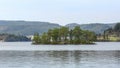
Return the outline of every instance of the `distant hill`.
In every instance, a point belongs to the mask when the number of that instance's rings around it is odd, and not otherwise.
[[[61,26],[58,24],[46,22],[32,21],[12,21],[0,20],[0,33],[6,33],[15,34],[28,35],[32,35],[36,32],[39,32],[40,34],[44,32],[47,32],[49,28],[50,29],[54,28],[59,27]],[[93,31],[96,33],[101,33],[105,30],[109,28],[114,26],[116,24],[102,24],[98,23],[92,24],[80,24],[82,25],[75,23],[70,23],[72,24],[67,24],[66,26],[72,29],[73,27],[78,26],[79,26],[83,29]]]
[[[81,25],[76,23],[73,23],[65,25],[71,29],[75,27],[76,26],[80,26],[82,28],[80,29],[89,30],[95,32],[97,34],[105,32],[103,31],[109,28],[113,28],[114,27],[116,23],[110,24],[103,24],[99,23],[89,24],[81,24]]]
[[[56,27],[60,27],[60,25],[47,22],[43,22],[33,21],[0,21],[0,33],[4,33],[17,34],[28,35],[32,35],[36,32],[39,32],[40,34],[47,31],[49,29],[55,28]]]

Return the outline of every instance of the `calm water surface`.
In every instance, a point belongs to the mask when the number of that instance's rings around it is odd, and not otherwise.
[[[0,43],[1,47],[0,54],[0,68],[120,68],[120,54],[119,45],[120,43],[111,43],[113,42],[105,43],[97,43],[97,45],[96,46],[75,46],[75,48],[81,48],[83,49],[87,47],[87,49],[92,49],[94,50],[86,51],[81,51],[80,49],[76,50],[68,51],[70,50],[62,51],[51,51],[53,50],[47,51],[42,51],[42,49],[44,50],[46,48],[50,49],[51,48],[55,49],[58,48],[59,50],[59,45],[58,47],[56,46],[34,46],[30,44],[32,43],[26,43],[16,42],[14,43]],[[31,49],[35,48],[39,50],[41,48],[43,48],[39,51],[33,51],[35,50],[27,51],[14,51],[15,48],[20,49],[18,48],[25,49],[23,48],[27,49],[27,48]],[[60,46],[60,48],[69,49],[73,49],[74,46]],[[103,50],[107,48],[110,48],[108,49],[114,48],[118,48],[118,50],[113,50],[105,51]],[[97,49],[101,48],[101,51],[95,50],[95,48],[97,48]],[[8,49],[8,51],[3,50],[5,49]],[[11,48],[13,48],[13,51],[12,50]],[[96,47],[94,48],[92,47]],[[9,49],[10,47],[10,51]],[[105,47],[106,46],[108,47]]]
[[[120,51],[0,51],[0,68],[120,68]]]

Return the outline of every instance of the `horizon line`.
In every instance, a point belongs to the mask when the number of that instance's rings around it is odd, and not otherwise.
[[[80,25],[87,24],[111,24],[120,23],[118,22],[98,22],[100,23],[96,22],[93,22],[89,23],[91,22],[85,23],[76,23],[78,22],[74,23],[69,23],[65,24],[65,25],[53,22],[46,21],[34,20],[14,20],[10,19],[12,20],[0,20],[1,21],[11,21],[24,22],[41,22],[48,23],[57,24],[63,26],[71,24],[76,24]]]

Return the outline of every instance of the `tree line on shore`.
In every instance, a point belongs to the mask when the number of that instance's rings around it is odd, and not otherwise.
[[[115,26],[108,29],[104,31],[104,32],[102,35],[98,34],[100,35],[96,35],[100,38],[97,40],[106,41],[120,41],[120,23],[117,23]],[[102,37],[102,38],[101,39],[101,37]]]
[[[48,32],[45,32],[41,35],[38,34],[40,33],[35,33],[33,39],[33,44],[92,44],[96,39],[96,34],[93,32],[87,30],[83,30],[78,26],[77,25],[74,29],[70,29],[67,27],[63,27],[51,29],[48,30]]]
[[[3,33],[1,34],[0,35],[0,41],[8,42],[12,42],[23,41],[31,41],[31,39],[26,37],[26,36],[21,35],[17,35],[11,34]]]

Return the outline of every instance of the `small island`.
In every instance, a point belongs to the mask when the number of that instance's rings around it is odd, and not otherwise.
[[[41,36],[39,33],[36,33],[34,34],[32,43],[35,44],[61,44],[59,45],[66,44],[94,44],[94,42],[96,39],[96,34],[93,32],[87,30],[83,30],[78,26],[74,27],[76,28],[70,29],[67,27],[62,26],[62,27],[59,28],[49,29],[48,32],[44,32]]]

